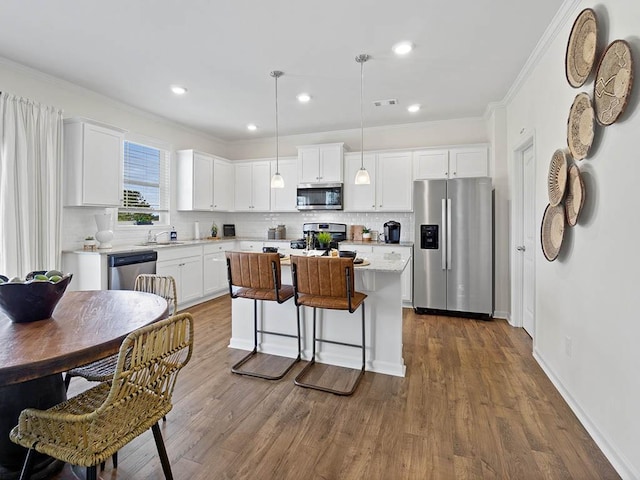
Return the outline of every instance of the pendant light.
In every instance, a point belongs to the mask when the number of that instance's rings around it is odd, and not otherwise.
[[[284,180],[279,171],[279,144],[278,121],[278,78],[283,75],[283,71],[273,71],[269,74],[275,79],[275,109],[276,143],[276,170],[275,174],[271,177],[271,188],[284,188]]]
[[[370,177],[369,173],[364,166],[364,147],[363,108],[363,64],[371,58],[368,54],[360,54],[355,58],[356,62],[360,64],[361,73],[360,82],[360,106],[361,128],[361,167],[356,174],[355,179],[355,185],[370,185]]]

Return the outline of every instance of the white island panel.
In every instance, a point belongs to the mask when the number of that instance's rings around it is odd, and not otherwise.
[[[377,262],[375,258],[370,259],[371,266],[355,268],[356,289],[368,295],[365,305],[366,370],[396,376],[404,376],[406,369],[402,355],[402,323],[401,274],[411,258],[380,258]],[[318,337],[343,342],[361,344],[361,309],[351,314],[345,311],[318,309]],[[295,302],[291,299],[283,304],[272,302],[258,302],[258,329],[296,334],[296,309]],[[236,298],[232,300],[232,336],[229,347],[247,350],[253,349],[253,300]],[[361,364],[361,351],[356,348],[318,342],[316,362],[359,369]],[[293,358],[297,355],[295,339],[270,335],[258,335],[259,351]],[[304,306],[300,310],[303,359],[310,360],[312,353],[312,323],[313,309]],[[282,265],[282,279],[284,284],[292,284],[290,266]]]

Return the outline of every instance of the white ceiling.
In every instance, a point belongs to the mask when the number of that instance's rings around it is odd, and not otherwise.
[[[268,74],[273,70],[285,71],[278,82],[280,135],[358,128],[360,124],[360,68],[354,56],[368,52],[373,58],[364,65],[365,127],[481,116],[490,102],[502,100],[551,20],[562,4],[562,0],[318,0],[120,0],[98,1],[76,0],[1,0],[0,11],[4,20],[0,33],[0,55],[230,142],[274,135],[275,121],[274,81]],[[406,58],[399,58],[390,52],[393,44],[410,39],[416,47]],[[170,84],[182,84],[190,90],[186,96],[177,97],[169,91]],[[397,106],[373,107],[373,100],[397,98]],[[314,97],[307,105],[299,104],[294,97],[304,90]],[[408,114],[406,106],[419,102],[423,108],[418,114]],[[254,122],[261,128],[249,133],[245,125]]]

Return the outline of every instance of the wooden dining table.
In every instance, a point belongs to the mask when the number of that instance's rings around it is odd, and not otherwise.
[[[0,480],[18,478],[26,450],[10,441],[9,432],[17,424],[20,412],[26,408],[46,409],[67,399],[62,372],[115,354],[126,336],[136,329],[167,317],[169,304],[163,298],[149,293],[117,290],[103,291],[77,291],[65,293],[53,313],[51,318],[27,323],[14,323],[0,311]],[[36,462],[32,479],[45,479],[62,467],[62,463],[41,455]]]

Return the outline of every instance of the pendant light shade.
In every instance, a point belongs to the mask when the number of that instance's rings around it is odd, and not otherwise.
[[[283,71],[272,71],[270,74],[271,77],[275,78],[275,109],[276,153],[276,171],[271,179],[271,188],[284,188],[285,184],[283,178],[279,172],[279,142],[278,119],[278,78],[283,75]]]
[[[361,166],[356,174],[355,181],[355,185],[367,185],[371,184],[369,172],[364,168],[364,138],[363,115],[363,64],[371,58],[368,54],[360,54],[355,58],[356,62],[360,64],[361,75],[360,78],[360,100],[361,134]]]

